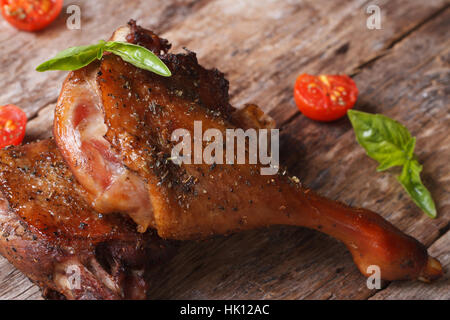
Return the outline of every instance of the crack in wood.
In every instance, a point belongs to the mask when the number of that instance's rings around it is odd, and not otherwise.
[[[430,246],[433,244],[446,234],[450,229],[450,223],[447,223],[447,225],[439,229],[439,233],[438,237],[434,240]]]

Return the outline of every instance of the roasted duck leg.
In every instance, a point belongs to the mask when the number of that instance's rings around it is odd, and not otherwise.
[[[83,197],[84,191],[71,174],[58,151],[53,139],[0,151],[0,253],[34,282],[42,288],[45,297],[56,299],[145,299],[148,285],[147,272],[152,266],[167,258],[174,250],[167,242],[160,239],[154,232],[138,233],[133,222],[125,216],[115,215],[103,216],[92,209]]]
[[[228,102],[228,82],[219,71],[205,69],[198,64],[194,53],[178,54],[166,53],[171,45],[151,32],[138,27],[132,20],[128,27],[120,28],[112,38],[125,40],[145,46],[160,56],[173,73],[168,79],[137,68],[112,55],[105,55],[101,62],[69,74],[63,86],[56,108],[54,130],[57,144],[73,173],[88,192],[87,198],[96,209],[105,213],[119,211],[132,217],[141,232],[150,227],[156,229],[162,238],[183,240],[207,238],[211,236],[273,225],[290,225],[303,226],[324,232],[344,242],[350,251],[359,270],[366,275],[368,265],[379,265],[382,278],[387,280],[410,279],[433,280],[442,275],[442,268],[438,261],[428,255],[425,247],[411,237],[404,234],[380,216],[368,210],[352,208],[324,198],[301,185],[297,178],[290,176],[283,170],[272,176],[260,175],[261,165],[197,164],[175,164],[171,158],[171,151],[177,142],[172,141],[171,133],[176,129],[183,128],[193,135],[195,121],[201,121],[203,131],[217,128],[224,136],[227,129],[271,126],[269,122],[255,106],[237,112]],[[137,202],[110,196],[122,187],[127,191],[125,197],[137,197]]]

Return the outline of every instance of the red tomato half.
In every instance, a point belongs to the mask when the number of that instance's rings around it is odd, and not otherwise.
[[[26,113],[16,106],[12,105],[7,105],[3,106],[0,106],[0,149],[10,145],[19,145],[22,141],[25,135],[25,131],[27,120]]]
[[[307,74],[302,74],[297,78],[294,89],[294,98],[298,108],[306,117],[319,121],[331,121],[339,119],[346,114],[347,110],[353,107],[356,101],[358,94],[358,90],[354,81],[348,75],[324,75],[314,76]]]
[[[1,11],[3,16],[10,24],[19,29],[27,31],[36,31],[44,28],[54,21],[61,11],[63,3],[63,0],[0,0]]]

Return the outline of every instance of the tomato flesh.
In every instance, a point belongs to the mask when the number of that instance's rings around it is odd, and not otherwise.
[[[4,18],[12,25],[20,30],[31,31],[36,31],[44,28],[54,21],[61,11],[63,3],[63,0],[0,0],[1,11]]]
[[[25,131],[27,120],[26,113],[16,106],[12,105],[7,105],[3,106],[0,106],[0,149],[10,145],[19,145],[22,141],[25,135]]]
[[[300,111],[309,118],[319,121],[333,121],[338,119],[345,115],[348,109],[352,108],[356,101],[358,94],[358,90],[353,80],[348,75],[323,75],[315,76],[307,74],[302,74],[297,78],[294,89],[294,99]]]

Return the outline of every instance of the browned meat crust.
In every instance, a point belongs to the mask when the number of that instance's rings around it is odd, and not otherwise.
[[[157,35],[151,31],[143,28],[137,25],[135,20],[130,20],[128,23],[129,30],[127,30],[127,34],[125,40],[131,43],[148,48],[150,50],[156,54],[159,55],[163,53],[167,53],[171,48],[171,44],[165,39],[161,38]]]
[[[145,278],[145,272],[167,254],[166,243],[162,241],[151,231],[144,234],[137,233],[134,223],[128,218],[120,215],[103,216],[89,207],[83,198],[84,191],[74,179],[56,148],[53,139],[0,151],[0,253],[44,290],[44,294],[51,298],[64,297],[70,299],[98,299],[145,298],[148,283]]]
[[[129,34],[126,38],[128,42],[143,46],[155,53],[164,61],[172,72],[172,76],[168,78],[157,76],[153,76],[153,73],[147,73],[150,77],[147,81],[155,81],[161,86],[169,88],[168,94],[180,97],[185,101],[187,107],[191,104],[198,104],[213,112],[221,112],[223,116],[229,117],[235,110],[229,103],[229,83],[222,72],[216,69],[206,69],[198,63],[195,52],[185,49],[186,53],[182,54],[174,54],[168,52],[172,46],[167,40],[159,37],[151,31],[136,25],[135,20],[131,20],[128,24],[130,28]]]

